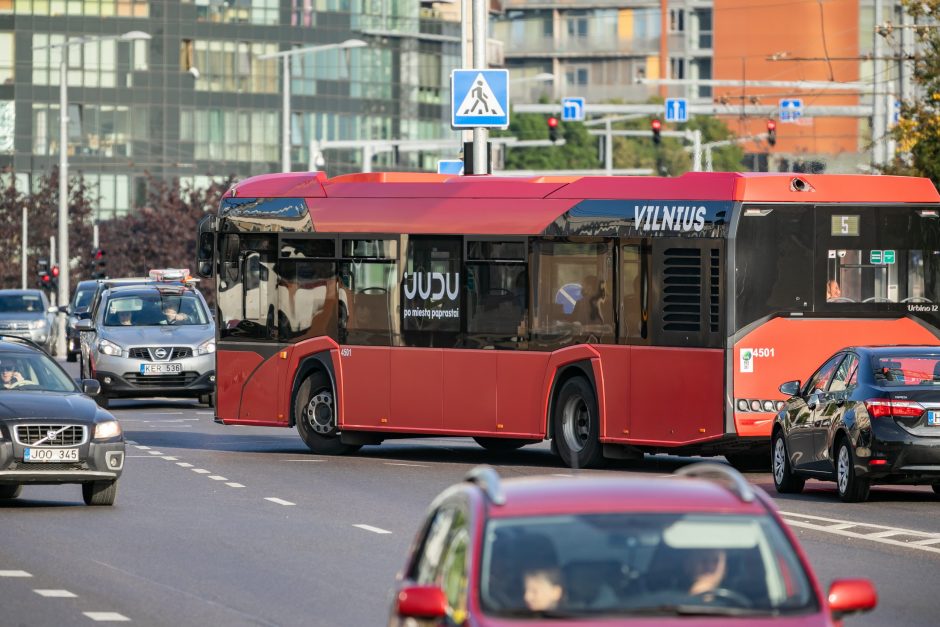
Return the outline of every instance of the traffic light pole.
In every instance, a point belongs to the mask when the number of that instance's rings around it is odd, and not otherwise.
[[[22,225],[21,248],[21,267],[22,289],[27,289],[27,273],[28,259],[27,255],[28,245],[28,213],[25,204],[22,208]]]
[[[59,248],[57,257],[62,270],[58,282],[58,294],[57,305],[68,303],[70,290],[69,279],[70,272],[69,259],[68,224],[69,220],[68,201],[68,159],[67,155],[68,133],[67,69],[69,46],[65,45],[61,50],[61,58],[59,78],[60,86],[60,107],[59,111],[60,125],[59,143],[60,147],[59,180],[58,239]],[[56,354],[63,357],[66,353],[66,317],[63,313],[56,316],[58,329],[56,348]]]

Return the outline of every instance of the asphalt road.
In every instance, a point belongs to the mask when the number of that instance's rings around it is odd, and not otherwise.
[[[431,498],[478,463],[492,463],[504,476],[567,473],[543,444],[504,455],[488,454],[469,440],[445,439],[402,440],[364,449],[352,457],[322,458],[311,455],[294,431],[214,425],[211,412],[184,401],[115,401],[113,410],[124,426],[129,454],[114,508],[85,508],[78,486],[27,486],[19,499],[0,506],[3,538],[0,542],[0,625],[80,625],[128,620],[137,625],[378,625],[386,623],[390,588]],[[879,608],[871,614],[846,620],[847,625],[936,625],[933,592],[940,565],[940,503],[928,488],[874,488],[869,503],[853,505],[840,503],[831,484],[810,482],[804,495],[776,499],[795,528],[824,586],[837,577],[869,576],[880,592]],[[689,460],[656,455],[600,473],[666,474]],[[772,478],[767,474],[750,474],[749,479],[773,495]]]

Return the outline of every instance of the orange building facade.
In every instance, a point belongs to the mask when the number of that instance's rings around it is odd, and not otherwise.
[[[729,80],[818,81],[853,82],[859,80],[859,0],[828,0],[822,4],[814,0],[714,0],[714,78]],[[777,123],[777,144],[772,148],[765,142],[750,142],[742,146],[749,153],[768,152],[770,156],[786,154],[790,158],[822,157],[856,153],[860,150],[859,118],[807,118],[797,123]],[[858,93],[821,90],[813,91],[753,86],[749,87],[716,87],[713,92],[715,101],[727,102],[745,114],[724,118],[730,129],[738,136],[759,134],[767,131],[767,117],[746,113],[754,104],[775,105],[783,98],[800,98],[804,107],[824,105],[857,105],[859,101]]]

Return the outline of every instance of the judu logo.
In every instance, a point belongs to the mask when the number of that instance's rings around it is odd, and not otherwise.
[[[429,300],[433,302],[442,300],[445,295],[452,301],[456,301],[459,295],[459,273],[421,272],[405,273],[403,278],[404,294],[407,299],[413,300],[416,296],[425,301]]]

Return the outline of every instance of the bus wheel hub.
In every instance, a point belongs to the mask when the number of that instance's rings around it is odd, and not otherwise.
[[[322,435],[329,434],[335,430],[335,424],[332,395],[327,392],[321,392],[313,397],[308,403],[305,412],[305,419],[310,428],[315,432]]]

